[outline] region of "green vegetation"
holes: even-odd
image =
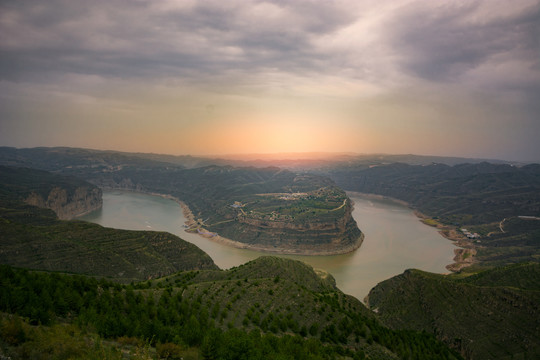
[[[477,247],[477,253],[476,258],[479,264],[467,271],[475,271],[476,267],[499,266],[507,264],[523,262],[524,260],[540,262],[540,221],[538,220],[515,217],[504,219],[503,226],[504,233],[500,231],[499,223],[489,224],[478,226],[469,226],[470,230],[483,235],[476,243]]]
[[[430,226],[437,227],[440,223],[436,220],[428,218],[424,219],[422,219],[422,222]]]
[[[539,196],[540,165],[517,167],[479,163],[451,167],[443,165],[413,166],[398,164],[375,166],[333,166],[330,173],[344,188],[399,198],[433,218],[423,221],[432,226],[443,224],[466,228],[482,236],[469,242],[477,249],[475,264],[458,274],[446,276],[411,270],[379,284],[369,294],[369,304],[378,314],[369,311],[358,300],[339,292],[331,275],[316,271],[302,263],[267,256],[226,271],[218,270],[210,258],[199,249],[168,233],[114,230],[83,222],[58,220],[53,212],[21,203],[29,189],[45,197],[55,185],[70,191],[78,180],[23,169],[0,171],[4,185],[0,190],[0,262],[19,267],[90,275],[54,274],[0,266],[0,357],[66,359],[70,358],[131,359],[165,358],[204,359],[388,359],[461,358],[440,341],[469,358],[524,359],[540,357],[540,264],[532,263],[501,267],[496,266],[540,259]],[[343,191],[327,178],[313,175],[300,175],[274,168],[257,169],[217,166],[189,169],[171,163],[155,161],[166,157],[71,149],[4,149],[0,149],[0,162],[38,167],[83,178],[105,187],[169,194],[188,202],[200,227],[251,244],[302,246],[328,244],[339,235],[345,245],[360,234],[350,215],[351,205]]]
[[[539,213],[540,195],[540,165],[536,164],[519,167],[482,163],[457,165],[452,167],[440,164],[425,166],[415,166],[404,164],[393,164],[368,168],[364,167],[353,169],[333,170],[332,176],[344,189],[393,197],[408,202],[423,213],[439,217],[444,223],[465,225],[470,224],[483,224],[502,220],[506,217],[521,215],[534,215]]]
[[[463,274],[447,276],[427,273],[417,270],[408,270],[404,273],[378,284],[369,294],[369,306],[377,311],[382,321],[395,329],[412,329],[432,333],[468,358],[481,359],[531,359],[540,357],[540,268],[540,264],[532,263],[525,263],[485,271],[469,276]]]
[[[49,172],[26,168],[9,167],[0,165],[0,184],[3,184],[0,188],[0,195],[5,198],[20,199],[24,199],[33,192],[46,199],[50,193],[55,188],[65,189],[68,195],[68,200],[72,198],[77,188],[85,188],[87,187],[96,188],[96,186],[73,176],[64,176],[53,174]]]
[[[3,353],[14,358],[25,358],[26,351],[47,346],[43,338],[55,339],[49,358],[84,358],[98,347],[100,351],[107,351],[114,357],[118,350],[130,345],[149,344],[147,352],[153,359],[168,353],[172,356],[184,356],[189,353],[194,359],[294,359],[324,359],[347,358],[351,359],[444,358],[454,359],[459,357],[429,335],[412,331],[393,331],[386,328],[354,298],[345,295],[336,289],[331,278],[323,279],[303,263],[275,258],[261,258],[237,268],[226,271],[211,271],[185,272],[161,279],[129,285],[125,285],[83,276],[42,273],[0,266],[0,282],[3,290],[0,294],[0,311],[20,317],[5,316],[0,327],[2,338],[0,348]],[[66,338],[66,349],[59,345]],[[71,346],[79,343],[85,346]]]

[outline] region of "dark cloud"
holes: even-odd
[[[400,73],[436,82],[455,82],[470,71],[485,65],[518,60],[527,61],[537,74],[540,70],[540,4],[532,5],[520,12],[509,15],[502,9],[497,16],[477,15],[483,6],[490,6],[489,2],[469,1],[457,6],[454,2],[417,1],[400,6],[391,1],[374,4],[361,1],[363,7],[355,8],[355,1],[200,1],[188,2],[105,0],[82,2],[67,0],[46,1],[3,1],[0,6],[0,79],[15,81],[33,81],[67,73],[129,79],[156,80],[174,78],[203,83],[232,75],[234,82],[267,71],[308,77],[339,74],[344,68],[348,70],[347,76],[355,81],[396,83],[392,77]],[[341,30],[380,18],[381,25],[349,31],[350,40],[339,38],[344,45],[333,47],[335,37]],[[506,80],[508,87],[533,87],[538,84],[527,75]]]
[[[403,9],[391,20],[395,24],[389,32],[391,42],[402,58],[401,65],[404,70],[422,78],[434,81],[452,81],[471,70],[489,62],[522,60],[533,63],[538,67],[540,59],[540,45],[539,41],[540,23],[540,4],[535,4],[516,14],[507,15],[502,8],[497,15],[489,18],[478,13],[482,4],[488,4],[490,2],[470,1],[463,4],[449,3],[442,5],[438,2],[428,5],[415,3]]]
[[[0,18],[0,49],[2,53],[0,76],[4,79],[14,80],[34,77],[43,72],[89,74],[124,78],[165,77],[199,77],[205,74],[214,75],[225,70],[242,69],[247,72],[263,68],[270,68],[286,71],[314,70],[318,62],[310,43],[312,38],[334,31],[350,23],[355,18],[345,9],[330,2],[269,3],[259,2],[196,2],[193,7],[159,9],[160,2],[104,1],[81,2],[65,1],[14,2],[3,3]]]

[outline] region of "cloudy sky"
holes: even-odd
[[[66,146],[179,154],[217,154],[325,151],[371,153],[408,153],[492,158],[540,162],[540,1],[530,0],[439,1],[425,0],[352,0],[274,1],[104,0],[82,1],[67,0],[29,1],[4,0],[0,4],[0,145],[21,147]]]

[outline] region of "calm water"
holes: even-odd
[[[300,256],[286,255],[280,256],[304,261],[316,268],[323,269],[331,273],[336,279],[338,287],[343,291],[356,297],[361,300],[368,294],[369,290],[379,282],[401,273],[406,269],[413,268],[440,273],[446,272],[445,266],[452,262],[454,246],[434,229],[421,223],[409,208],[389,201],[368,199],[351,196],[355,204],[353,215],[359,227],[365,233],[365,239],[360,249],[350,254],[331,256]],[[128,192],[112,191],[103,193],[103,208],[81,218],[104,226],[124,229],[168,231],[196,245],[210,255],[218,266],[224,269],[239,265],[268,253],[232,248],[184,231],[183,225],[185,221],[181,208],[176,202],[156,196]]]

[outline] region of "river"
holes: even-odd
[[[448,272],[444,267],[452,262],[455,247],[451,242],[440,235],[437,230],[422,223],[408,207],[386,200],[377,200],[351,195],[354,205],[353,216],[366,237],[360,249],[348,254],[331,256],[315,256],[277,255],[287,258],[301,260],[316,268],[325,270],[335,277],[338,287],[344,292],[363,300],[371,288],[381,281],[401,273],[406,269],[413,268],[439,273]],[[236,266],[268,253],[234,248],[214,242],[198,235],[185,232],[183,227],[185,220],[181,207],[175,201],[157,196],[121,191],[104,191],[103,196],[103,208],[79,219],[93,222],[108,227],[137,230],[156,230],[170,232],[196,245],[209,254],[220,268],[225,269]]]

